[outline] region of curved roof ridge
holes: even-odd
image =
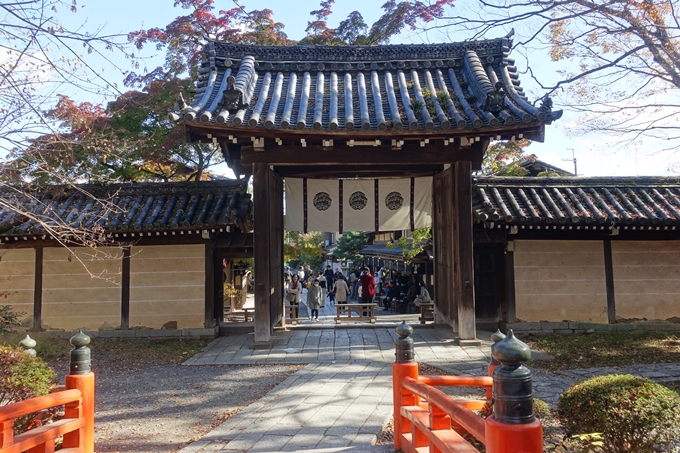
[[[215,54],[217,58],[231,58],[240,59],[249,55],[260,61],[387,61],[400,60],[462,58],[466,51],[471,50],[484,54],[497,54],[504,51],[508,52],[512,45],[512,40],[506,37],[493,39],[431,44],[395,44],[364,46],[301,45],[285,46],[246,44],[212,41],[204,48],[212,50],[210,45],[214,45]]]

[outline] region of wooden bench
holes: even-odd
[[[293,325],[297,325],[298,321],[298,316],[297,318],[295,311],[299,312],[299,305],[292,306],[290,305],[284,305],[284,316],[286,320],[286,323],[290,322]],[[292,310],[294,306],[298,310]]]
[[[225,314],[224,312],[225,317],[231,318],[232,322],[236,318],[242,316],[244,317],[244,322],[248,322],[250,317],[254,322],[254,308],[242,308],[244,309],[232,311],[225,309]]]
[[[434,322],[434,305],[433,301],[428,303],[419,303],[420,309],[420,316],[419,318],[420,324],[424,324],[429,321],[430,322]]]
[[[363,303],[336,303],[335,306],[337,311],[335,319],[335,324],[340,324],[342,320],[356,320],[363,321],[367,320],[374,325],[376,321],[375,312],[376,303],[371,303],[367,304]],[[355,311],[360,314],[352,318],[352,312]],[[364,312],[369,312],[369,316],[364,316]]]

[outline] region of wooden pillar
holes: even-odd
[[[453,212],[455,263],[456,278],[454,285],[457,301],[458,330],[460,343],[469,345],[482,343],[476,338],[476,325],[474,291],[474,272],[472,198],[471,174],[472,170],[472,165],[470,161],[459,161],[454,164],[454,193],[455,199]]]
[[[606,290],[608,313],[608,324],[616,324],[616,313],[615,294],[612,253],[611,240],[604,240],[604,258],[605,268]]]
[[[254,317],[255,329],[254,335],[255,345],[261,348],[271,347],[271,290],[270,286],[271,276],[270,249],[272,245],[270,233],[272,226],[270,208],[269,166],[265,163],[253,163],[253,170],[254,247],[255,311]]]
[[[121,330],[129,330],[130,310],[130,257],[131,252],[130,247],[124,247],[123,250],[121,284]]]
[[[458,318],[457,314],[456,297],[454,289],[455,270],[454,266],[456,261],[454,248],[453,213],[454,192],[453,183],[453,169],[451,167],[436,175],[434,179],[433,202],[434,207],[433,212],[434,268],[435,302],[437,314],[435,318],[436,322],[442,321],[452,326],[453,330],[457,331]]]
[[[284,218],[283,179],[273,171],[269,171],[269,215],[271,220],[270,231],[270,287],[272,288],[270,296],[270,329],[273,333],[273,328],[283,317],[284,296],[283,279],[284,249]]]
[[[42,331],[42,291],[43,283],[42,285],[43,277],[43,248],[38,246],[35,250],[34,275],[34,296],[33,319],[33,331]]]
[[[205,293],[204,308],[204,328],[212,328],[215,324],[215,311],[214,313],[215,303],[214,299],[215,295],[214,287],[215,281],[215,271],[212,244],[207,242],[204,246],[204,288]]]

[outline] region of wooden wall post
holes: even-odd
[[[224,280],[223,253],[219,248],[213,248],[213,296],[214,316],[216,319],[216,323],[219,327],[223,324],[224,318],[224,295],[223,288]]]
[[[474,272],[472,200],[472,182],[471,178],[472,166],[471,161],[459,161],[454,164],[454,194],[455,198],[453,214],[455,241],[455,252],[457,276],[455,283],[456,288],[459,342],[466,345],[482,344],[476,337],[476,324],[474,290]]]
[[[606,291],[608,314],[608,324],[616,324],[616,313],[615,294],[612,253],[611,240],[607,239],[604,242],[604,259],[605,269]]]
[[[130,247],[124,247],[123,249],[121,285],[121,330],[129,330],[130,310],[130,254],[131,252]]]
[[[515,287],[514,258],[514,241],[509,241],[504,256],[504,269],[505,267],[504,277],[505,293],[502,302],[502,320],[506,323],[516,323],[516,310]]]
[[[32,331],[42,331],[42,291],[43,283],[42,285],[43,277],[43,247],[36,247],[35,250],[34,275],[34,296],[33,319],[33,326]]]
[[[215,324],[215,286],[215,272],[213,251],[211,242],[204,245],[204,265],[205,269],[204,282],[205,293],[204,310],[204,328],[212,328]]]
[[[272,226],[270,208],[269,166],[265,163],[253,163],[253,199],[254,221],[254,246],[255,312],[254,319],[255,327],[253,348],[271,348],[271,290],[270,286],[271,276],[270,249],[272,245],[270,239]]]

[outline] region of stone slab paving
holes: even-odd
[[[396,335],[395,330],[397,323],[389,326],[375,326],[360,328],[351,327],[343,328],[336,327],[299,329],[275,332],[272,338],[274,343],[272,349],[251,350],[250,346],[254,340],[253,334],[232,335],[219,338],[210,343],[204,350],[186,361],[184,365],[214,365],[237,364],[278,363],[302,363],[362,361],[390,363],[394,361]],[[473,360],[489,364],[491,340],[482,340],[482,346],[461,348],[456,345],[454,333],[449,327],[417,326],[413,334],[416,361],[434,364],[445,364],[468,363]],[[479,338],[490,338],[491,332],[479,332]]]
[[[392,402],[391,365],[386,363],[366,362],[347,362],[343,363],[312,363],[307,365],[262,398],[231,418],[198,441],[180,451],[184,453],[304,451],[391,451],[391,446],[373,447],[377,436],[391,416]]]

